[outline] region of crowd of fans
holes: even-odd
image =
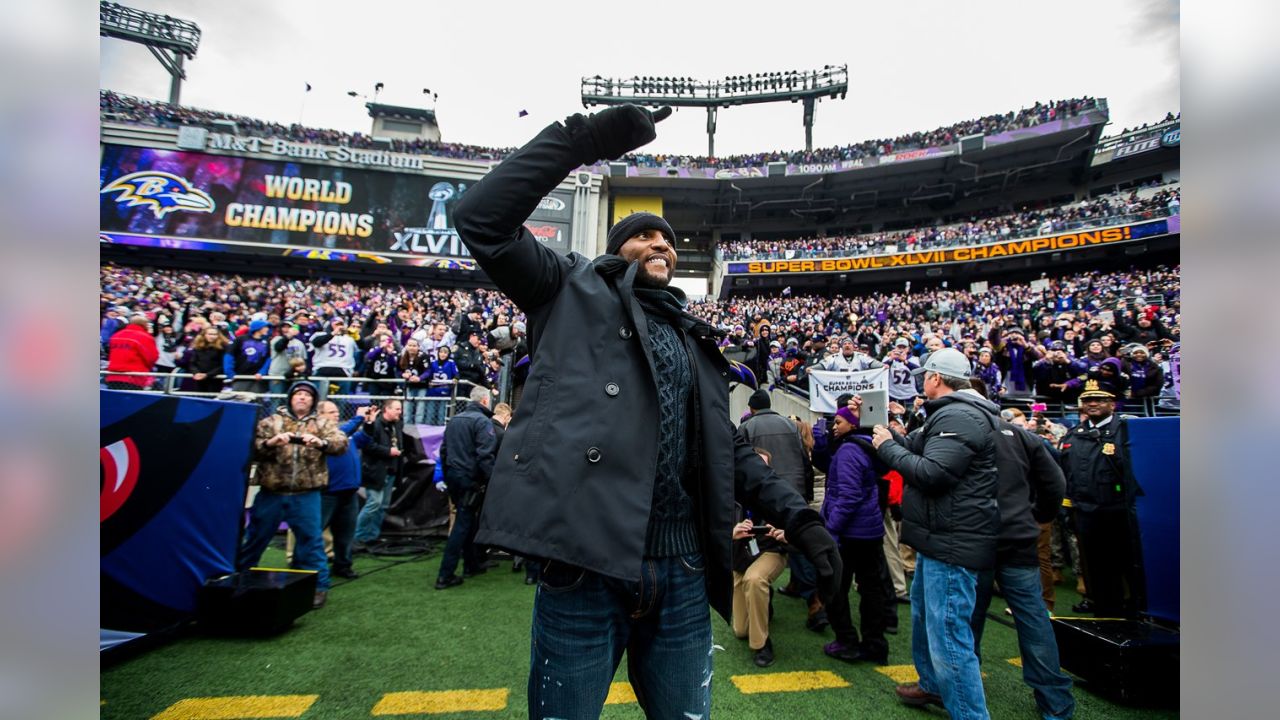
[[[890,252],[910,252],[986,243],[1049,234],[1125,221],[1131,222],[1180,213],[1180,187],[1171,187],[1141,199],[1136,190],[1128,194],[1109,195],[1070,205],[1040,209],[1029,209],[985,219],[976,217],[961,223],[863,235],[844,235],[828,237],[804,237],[795,239],[734,241],[719,246],[725,260],[849,257]]]
[[[892,154],[899,152],[954,144],[962,137],[977,134],[989,135],[1015,129],[1029,127],[1065,117],[1073,117],[1096,106],[1096,99],[1086,97],[1080,99],[1040,102],[1016,112],[1012,111],[957,123],[929,131],[917,131],[894,138],[871,140],[842,146],[805,151],[777,151],[718,157],[688,156],[653,154],[633,154],[626,157],[632,164],[651,167],[760,167],[770,162],[805,163],[819,163],[856,160],[862,158]]]
[[[280,393],[290,379],[318,374],[352,390],[365,377],[364,392],[413,398],[451,393],[455,380],[491,387],[526,356],[524,315],[504,295],[485,289],[459,290],[229,275],[104,265],[100,272],[101,341],[109,385],[135,388],[155,385],[155,378],[122,374],[132,372],[183,373],[183,389],[217,393],[224,389]],[[902,361],[910,364],[938,347],[953,346],[966,353],[982,373],[993,396],[1023,395],[1070,403],[1079,390],[1078,378],[1090,367],[1115,359],[1118,395],[1137,398],[1171,394],[1171,377],[1161,369],[1170,345],[1180,341],[1180,269],[1162,267],[1148,271],[1080,274],[1045,280],[1039,288],[1027,283],[991,286],[984,292],[942,288],[913,292],[828,297],[791,295],[696,302],[688,309],[723,331],[725,355],[752,368],[759,382],[806,390],[807,370],[840,353],[858,352],[881,362],[904,347]],[[407,411],[418,422],[443,422],[439,404],[419,403]]]
[[[940,347],[956,347],[970,358],[993,399],[1004,397],[1037,397],[1050,402],[1072,404],[1083,387],[1082,377],[1090,370],[1111,364],[1113,388],[1119,398],[1173,398],[1173,379],[1168,369],[1169,349],[1180,341],[1180,267],[1160,267],[1154,270],[1106,273],[1092,272],[1045,280],[1047,286],[1036,289],[1029,283],[990,286],[984,293],[944,288],[915,292],[826,297],[790,295],[695,303],[690,310],[730,333],[724,342],[725,355],[750,367],[760,384],[769,383],[806,392],[808,371],[837,354],[857,353],[900,368],[913,366]]]
[[[456,382],[493,387],[510,364],[505,357],[523,346],[524,317],[504,295],[486,289],[456,290],[229,275],[102,265],[100,272],[101,343],[108,363],[107,385],[132,389],[156,385],[154,377],[123,374],[130,372],[183,373],[182,389],[214,393],[225,389],[281,394],[292,379],[316,375],[333,377],[340,389],[380,396],[403,395],[410,399],[454,394]],[[442,403],[410,403],[414,421],[444,422]],[[155,356],[138,355],[132,342],[116,358],[112,352],[141,332],[154,337]],[[470,387],[464,384],[455,394],[465,398]]]
[[[1135,138],[1130,136],[1136,136],[1148,130],[1170,123],[1180,121],[1180,113],[1168,112],[1164,118],[1158,122],[1154,123],[1145,123],[1140,126],[1136,126],[1132,128],[1126,128],[1119,132],[1106,137],[1102,138],[1103,142],[1118,138],[1122,138],[1127,141]]]
[[[250,137],[279,138],[298,142],[351,147],[362,149],[376,149],[372,137],[358,132],[353,133],[308,127],[296,123],[287,125],[239,115],[205,110],[162,102],[153,102],[104,90],[100,94],[100,116],[105,120],[169,127],[188,125],[201,126],[216,130],[213,121],[233,121],[239,133]],[[468,160],[498,160],[512,152],[514,148],[501,149],[470,145],[422,140],[391,139],[390,151],[413,154],[424,154]]]
[[[778,151],[719,157],[673,155],[631,154],[624,159],[632,165],[651,167],[760,167],[769,162],[810,163],[852,160],[916,149],[949,145],[966,135],[997,133],[1073,116],[1096,106],[1096,98],[1085,98],[1037,103],[1030,107],[962,122],[928,131],[918,131],[899,136],[810,151]],[[275,137],[301,142],[348,146],[356,148],[373,148],[373,138],[363,134],[305,127],[299,124],[285,125],[248,117],[145,100],[102,89],[100,93],[100,114],[103,119],[165,127],[192,125],[214,128],[213,121],[232,121],[241,134],[259,137]],[[515,148],[493,148],[461,144],[399,139],[391,141],[391,151],[424,154],[472,160],[494,160],[503,158]]]

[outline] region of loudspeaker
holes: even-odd
[[[1055,632],[1062,667],[1087,681],[1089,689],[1124,702],[1177,706],[1179,699],[1179,633],[1155,624],[1136,620],[1101,620],[1078,618],[1053,618],[1051,622]]]
[[[206,580],[197,597],[197,618],[200,625],[209,632],[218,634],[259,636],[277,634],[289,628],[296,619],[312,609],[318,575],[312,571],[252,569]]]

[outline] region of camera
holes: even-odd
[[[291,444],[304,444],[305,442],[301,436],[295,434],[290,437],[289,442]]]
[[[773,529],[772,527],[765,525],[753,526],[750,533],[757,537],[766,537]]]

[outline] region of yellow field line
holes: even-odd
[[[917,682],[919,678],[914,665],[891,665],[874,668],[877,672],[889,678],[899,684],[905,684]]]
[[[791,672],[741,675],[731,676],[731,682],[744,694],[809,691],[808,690],[849,687],[850,683],[832,672],[826,671],[814,671],[810,672]]]
[[[288,568],[256,567],[251,567],[250,570],[258,571],[279,572],[303,574],[315,574],[319,571],[313,570],[308,570]]]
[[[611,684],[609,692],[605,702],[606,705],[614,705],[636,703],[637,699],[633,689],[629,682],[616,682]]]
[[[153,716],[151,720],[243,720],[261,718],[290,718],[299,717],[309,709],[319,696],[315,695],[259,695],[255,696],[237,696],[194,698],[185,699],[173,704],[157,715]]]
[[[506,709],[508,701],[509,690],[505,688],[422,692],[417,691],[388,693],[383,696],[370,712],[373,716],[416,714],[437,714],[476,711],[494,711]]]

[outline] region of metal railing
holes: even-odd
[[[1042,404],[1046,407],[1042,412],[1046,417],[1056,420],[1064,419],[1073,420],[1079,416],[1079,405],[1053,399],[1043,396],[1001,396],[999,404],[1002,409],[1018,409],[1029,415],[1032,413],[1032,406]],[[1123,398],[1118,400],[1116,413],[1141,417],[1180,417],[1180,401],[1176,398],[1158,396],[1142,398]],[[764,387],[782,391],[787,394],[808,402],[809,394],[807,390],[788,383],[774,383]]]
[[[358,377],[311,376],[290,378],[272,375],[252,375],[222,376],[224,387],[217,392],[199,391],[183,387],[188,379],[194,382],[194,374],[189,372],[119,372],[102,369],[99,373],[102,385],[108,389],[210,399],[233,400],[254,403],[259,406],[259,417],[265,417],[286,401],[288,386],[300,380],[312,382],[321,391],[321,399],[335,401],[344,422],[354,416],[359,408],[392,400],[400,400],[404,405],[405,423],[430,424],[443,424],[468,403],[471,390],[479,385],[467,380],[456,378],[447,385],[448,395],[419,395],[414,391],[432,386],[408,388],[404,379],[381,379]],[[143,387],[119,381],[107,382],[107,376],[148,378],[152,381]],[[500,386],[499,401],[510,395],[509,372],[500,377]],[[250,382],[269,389],[237,389],[231,386],[235,381]],[[283,384],[283,392],[269,390],[273,382]],[[367,392],[349,392],[360,387]]]

